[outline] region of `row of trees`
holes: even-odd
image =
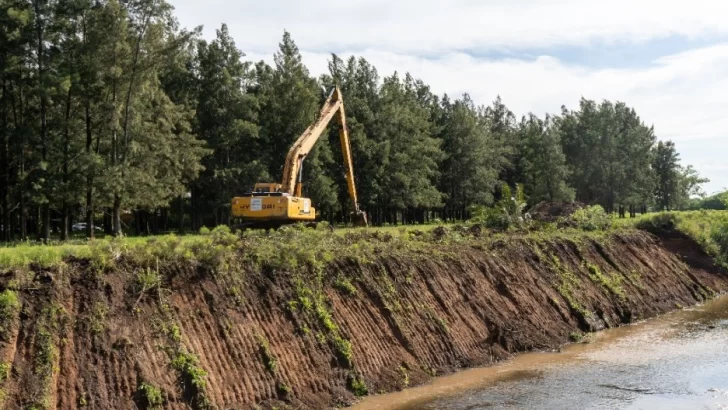
[[[424,210],[440,210],[449,215],[464,215],[471,205],[494,203],[500,184],[523,184],[530,201],[576,200],[606,206],[651,204],[659,208],[681,208],[704,182],[691,167],[682,167],[673,143],[656,142],[654,132],[624,103],[581,101],[577,111],[562,107],[561,113],[540,118],[530,113],[519,121],[498,97],[490,106],[478,106],[467,94],[457,99],[436,95],[419,79],[395,73],[381,79],[375,67],[361,57],[344,60],[332,54],[328,74],[315,78],[309,73],[291,36],[285,32],[273,65],[245,62],[224,24],[213,41],[200,40],[199,29],[191,31],[179,28],[170,5],[162,0],[0,0],[0,240],[24,239],[32,233],[47,241],[54,227],[65,240],[71,222],[84,220],[89,237],[94,234],[94,223],[101,221],[108,233],[121,234],[129,224],[137,231],[171,228],[173,220],[180,228],[227,222],[230,198],[247,190],[254,182],[280,180],[283,160],[291,143],[314,119],[327,89],[339,83],[344,95],[352,143],[355,171],[363,207],[379,222],[403,215],[420,219]],[[349,212],[339,146],[334,128],[330,139],[323,138],[305,162],[305,192],[328,218],[340,218]]]

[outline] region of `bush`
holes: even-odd
[[[719,263],[728,269],[728,220],[723,220],[716,224],[713,229],[711,235],[712,239],[716,244],[718,248],[718,254],[716,258]]]
[[[676,214],[672,213],[662,213],[641,221],[637,225],[637,227],[654,233],[657,232],[670,232],[676,230],[678,223],[678,218]]]
[[[356,397],[362,397],[368,395],[368,389],[363,377],[357,374],[350,374],[347,379],[347,387],[353,392]]]
[[[504,185],[501,190],[502,199],[492,208],[483,206],[475,206],[471,208],[472,219],[469,222],[482,224],[489,228],[506,229],[513,227],[521,229],[526,227],[531,221],[530,215],[523,212],[527,204],[525,198],[523,186],[519,184],[516,187],[516,192],[514,196],[511,189],[508,185]]]
[[[144,402],[144,406],[148,409],[155,409],[160,407],[164,404],[164,400],[162,392],[159,388],[147,382],[143,382],[139,387],[138,390]]]
[[[600,205],[594,205],[576,210],[571,218],[575,223],[577,227],[585,231],[606,230],[611,226],[612,222],[610,217]]]

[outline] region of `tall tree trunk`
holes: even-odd
[[[140,29],[135,48],[131,74],[125,99],[123,125],[122,129],[124,148],[120,159],[123,164],[128,159],[129,139],[129,125],[130,107],[133,89],[138,71],[138,64],[142,40],[151,18],[151,9],[143,19],[143,24]],[[114,227],[114,235],[118,236],[122,235],[120,215],[121,207],[121,198],[119,193],[116,193],[114,197],[113,215],[112,215]],[[119,160],[119,147],[120,141],[117,140],[116,130],[114,132],[115,150],[115,162]],[[114,108],[116,103],[116,85],[114,85]],[[121,178],[124,179],[124,170],[122,166],[121,174]]]
[[[119,158],[118,126],[117,115],[117,80],[115,77],[112,83],[112,145],[111,147],[112,167],[115,173]],[[120,195],[117,191],[114,195],[114,199],[111,217],[111,229],[114,236],[122,236],[120,217],[121,207],[121,199]],[[116,51],[114,54],[114,66],[116,66]],[[121,177],[123,178],[123,172]]]
[[[93,167],[88,167],[86,179],[86,213],[85,217],[86,227],[86,236],[91,239],[94,238],[94,206],[93,195],[94,171]],[[90,109],[90,98],[87,94],[86,98],[85,111],[86,150],[86,153],[90,158],[91,154],[91,149],[93,141],[92,136],[92,125]]]
[[[103,224],[105,233],[110,235],[113,234],[112,220],[111,215],[111,208],[105,208],[103,215]]]
[[[117,194],[115,194],[114,197],[112,212],[112,228],[114,236],[121,236],[123,235],[120,215],[121,211],[121,197]]]
[[[22,242],[27,240],[27,208],[25,200],[25,188],[27,187],[25,175],[25,147],[27,143],[26,131],[26,118],[24,105],[24,95],[22,83],[18,85],[18,96],[17,103],[13,94],[11,94],[13,110],[13,118],[15,130],[19,130],[20,140],[16,146],[18,162],[17,167],[18,194],[19,214],[19,221],[21,238]],[[23,74],[22,65],[20,65],[18,77],[22,80]]]
[[[179,215],[178,230],[179,234],[184,234],[185,228],[185,220],[184,201],[184,197],[181,195],[179,198],[179,211],[178,209]]]
[[[35,206],[34,209],[34,228],[36,239],[40,241],[44,240],[43,235],[43,229],[44,227],[42,223],[44,216],[44,206]]]
[[[67,92],[64,128],[63,161],[62,177],[64,189],[71,189],[68,187],[69,177],[69,166],[70,124],[71,100],[73,87],[71,86]],[[64,241],[68,239],[69,217],[69,206],[67,198],[64,196],[62,207],[62,225],[60,231],[61,240]]]
[[[27,211],[25,201],[24,194],[25,193],[21,192],[20,197],[20,227],[21,241],[27,241]]]
[[[200,224],[198,222],[198,208],[197,206],[199,191],[193,187],[191,189],[191,204],[190,208],[191,214],[191,227],[193,232],[198,232],[200,228]]]
[[[168,230],[169,216],[170,207],[166,207],[161,210],[161,229],[163,232],[167,232]]]
[[[42,219],[41,224],[42,228],[41,232],[42,238],[43,243],[48,243],[50,239],[50,234],[51,230],[50,223],[50,204],[47,202],[45,202],[42,207]]]
[[[8,127],[7,92],[6,80],[3,76],[2,83],[2,96],[0,100],[0,130],[0,134],[2,138],[0,146],[0,163],[2,163],[2,168],[0,171],[2,178],[0,181],[0,207],[2,207],[2,215],[0,221],[1,228],[0,231],[0,242],[5,241],[10,241],[10,224],[9,201],[10,186],[9,175],[10,174],[9,141]]]
[[[41,149],[41,155],[43,162],[47,161],[48,146],[47,135],[47,99],[45,82],[44,63],[44,38],[43,15],[40,9],[40,0],[35,0],[33,3],[35,13],[35,17],[37,40],[37,74],[41,89],[40,96],[40,127]],[[50,238],[50,205],[48,195],[48,187],[45,185],[43,195],[47,198],[42,207],[42,239],[46,244]],[[48,175],[45,175],[47,184]],[[42,173],[47,174],[47,170]]]

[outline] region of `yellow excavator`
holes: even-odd
[[[340,127],[339,131],[340,143],[344,161],[348,191],[354,209],[353,216],[357,225],[367,226],[366,214],[360,210],[355,186],[350,143],[346,123],[343,99],[340,89],[337,85],[329,94],[316,121],[307,128],[290,149],[285,160],[282,183],[256,183],[251,192],[233,198],[231,209],[234,226],[241,229],[252,228],[276,228],[286,224],[301,222],[311,223],[316,220],[316,210],[311,204],[311,199],[302,197],[302,177],[304,160],[332,119],[336,117]]]

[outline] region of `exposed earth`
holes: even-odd
[[[373,255],[369,260],[333,259],[304,275],[263,267],[255,271],[230,263],[228,276],[206,271],[183,262],[166,264],[162,283],[143,284],[144,270],[121,261],[112,270],[100,270],[91,260],[69,259],[63,268],[4,271],[0,289],[16,288],[21,304],[17,317],[9,317],[3,330],[0,356],[8,371],[1,381],[5,408],[54,408],[125,409],[157,407],[167,409],[205,408],[234,409],[282,407],[319,409],[353,404],[359,395],[390,392],[419,384],[461,368],[490,365],[525,351],[555,349],[590,332],[618,326],[708,300],[728,288],[728,278],[694,242],[684,237],[660,237],[644,232],[630,231],[601,237],[533,239],[516,237],[475,245],[445,244],[438,253],[399,257]],[[18,287],[19,275],[33,274],[31,282]]]

